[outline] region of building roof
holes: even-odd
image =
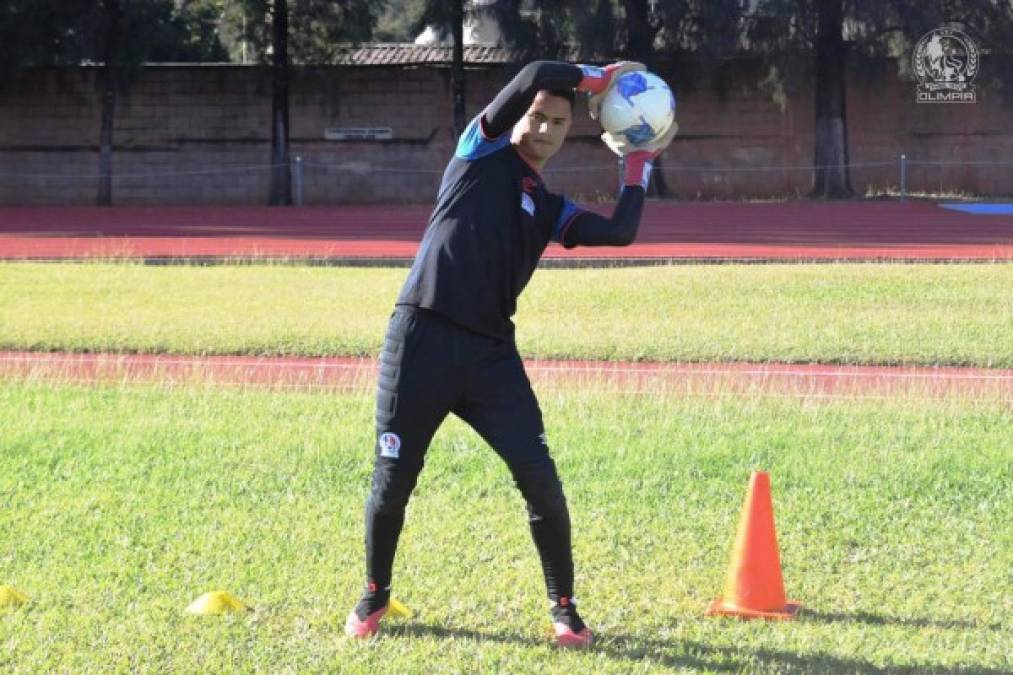
[[[435,46],[417,45],[410,43],[369,43],[350,48],[338,57],[337,63],[344,65],[371,66],[441,64],[451,64],[453,57],[453,48],[449,46]],[[463,50],[464,62],[471,64],[504,64],[513,63],[523,58],[523,54],[517,50],[495,46],[473,45],[464,45]]]
[[[355,47],[351,46],[336,59],[336,63],[343,65],[370,66],[413,65],[435,65],[452,63],[454,49],[450,46],[436,46],[418,45],[411,43],[367,43]],[[521,63],[530,60],[531,55],[523,50],[489,45],[463,45],[463,55],[465,64],[491,65]],[[577,50],[571,49],[573,54],[561,55],[562,59],[575,60]]]

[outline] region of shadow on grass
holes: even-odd
[[[965,672],[986,675],[1003,675],[1009,672],[977,666],[942,666],[927,664],[879,667],[867,661],[838,657],[826,654],[797,654],[789,651],[748,648],[717,647],[695,641],[671,641],[611,633],[600,637],[590,651],[605,654],[616,660],[651,663],[671,668],[688,668],[735,672],[756,668],[782,673],[798,672],[803,673],[871,673],[883,675],[939,675]],[[470,640],[478,642],[490,641],[527,647],[544,647],[550,644],[549,639],[535,640],[520,635],[485,632],[420,623],[408,623],[386,628],[387,635],[407,637]]]
[[[621,635],[610,635],[605,639],[596,643],[591,651],[606,654],[613,659],[650,662],[672,667],[736,671],[741,669],[741,665],[733,663],[716,663],[691,653],[673,654],[668,655],[655,653],[659,648],[683,651],[682,643],[674,643],[647,641]],[[544,640],[532,639],[517,634],[489,633],[459,628],[449,628],[431,624],[409,623],[386,629],[387,634],[408,637],[472,640],[478,642],[490,641],[527,647],[549,647],[551,643],[548,631]],[[622,646],[615,643],[624,643]]]
[[[864,623],[872,625],[892,625],[906,627],[951,629],[1000,630],[1000,625],[996,623],[988,624],[982,624],[971,621],[934,619],[919,617],[912,618],[883,616],[866,612],[842,613],[822,612],[804,608],[799,615],[799,620],[821,623]]]

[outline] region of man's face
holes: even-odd
[[[521,155],[539,168],[560,149],[572,122],[572,106],[568,100],[544,91],[539,91],[525,115],[513,128],[511,140]]]

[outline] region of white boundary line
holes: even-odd
[[[982,403],[1003,400],[1002,396],[990,396],[986,397],[965,395],[937,396],[926,396],[867,394],[834,394],[807,392],[754,391],[712,392],[690,390],[682,393],[691,398],[724,399],[740,399],[747,397],[793,400],[842,401],[892,401],[901,398],[906,401],[933,402],[961,401]],[[367,391],[362,384],[300,383],[256,383],[244,381],[205,381],[195,383],[210,388],[253,389],[262,390],[279,390],[294,392],[332,392],[351,393]],[[123,386],[142,386],[152,383],[139,380],[110,380],[100,381],[84,378],[61,378],[58,383],[82,386],[94,386],[99,383]],[[662,392],[668,394],[671,390],[633,390],[623,389],[611,393],[624,396],[653,396]],[[536,386],[540,391],[548,392],[562,389],[552,387]],[[162,383],[167,387],[174,387],[182,383]]]
[[[634,366],[620,361],[606,366],[601,362],[587,362],[589,366],[559,364],[550,366],[543,361],[525,361],[527,372],[624,376],[631,374],[656,375],[718,375],[777,376],[797,378],[836,378],[840,379],[871,378],[893,379],[1013,381],[1013,371],[1003,369],[994,374],[982,374],[985,368],[967,368],[968,372],[959,372],[959,367],[941,367],[937,373],[930,366],[855,366],[851,369],[821,370],[805,370],[811,367],[800,363],[798,369],[794,369],[788,364],[779,364],[773,368],[729,366],[725,368],[702,364],[657,362],[655,367]],[[49,364],[87,364],[118,366],[135,365],[139,367],[176,366],[189,366],[194,369],[223,367],[244,368],[256,367],[277,370],[325,370],[329,369],[370,371],[378,368],[378,361],[369,357],[347,357],[358,361],[327,363],[327,356],[314,361],[314,357],[261,357],[254,359],[243,358],[162,356],[143,354],[97,354],[91,353],[71,354],[39,352],[33,353],[0,354],[0,362],[33,364],[42,367]]]
[[[525,366],[529,373],[555,373],[571,375],[585,374],[593,376],[612,375],[714,375],[773,376],[799,378],[959,380],[1013,381],[1013,371],[1005,369],[987,375],[988,368],[972,367],[960,373],[960,367],[948,366],[933,370],[931,366],[856,366],[843,369],[833,365],[834,370],[819,370],[819,366],[799,364],[797,370],[786,363],[772,368],[756,367],[736,367],[732,362],[726,367],[702,364],[657,362],[648,368],[619,361],[608,365],[599,362],[589,366],[569,365],[564,361],[551,366],[543,361],[526,361]],[[22,363],[40,366],[64,364],[86,364],[100,366],[134,366],[138,367],[183,366],[193,369],[226,367],[300,371],[305,370],[345,370],[374,371],[379,363],[370,357],[348,357],[348,362],[327,362],[329,357],[260,357],[255,359],[219,357],[187,357],[138,354],[67,354],[39,352],[38,353],[0,354],[0,363]]]

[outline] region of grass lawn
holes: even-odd
[[[579,599],[600,643],[588,653],[557,653],[547,642],[547,604],[519,498],[497,457],[459,422],[438,433],[410,510],[396,571],[395,594],[417,612],[415,619],[389,622],[386,636],[366,645],[343,640],[341,626],[361,584],[362,507],[368,480],[373,400],[369,395],[290,394],[197,388],[121,387],[90,388],[9,382],[0,387],[0,583],[14,584],[33,598],[26,608],[0,614],[0,670],[30,673],[102,671],[589,672],[753,671],[942,673],[960,669],[997,673],[1009,668],[1013,633],[1009,621],[1013,504],[1009,439],[1013,411],[1001,405],[886,401],[819,404],[770,399],[708,399],[624,396],[562,391],[543,397],[549,438],[567,488],[574,520]],[[806,608],[798,620],[782,624],[703,618],[703,609],[719,589],[748,474],[756,467],[771,471],[786,585]],[[126,306],[159,288],[167,293],[180,270],[94,267],[98,279],[59,299],[55,281],[34,297],[40,306],[63,305],[79,318],[65,321],[61,335],[125,337]],[[704,268],[628,272],[633,279],[672,274],[671,298],[682,292],[675,280],[752,273],[782,275],[765,288],[796,289],[826,275],[872,274],[876,293],[908,293],[905,274],[935,274],[939,295],[956,292],[941,280],[951,269],[863,268],[805,268],[806,283],[785,270]],[[275,337],[292,329],[298,310],[278,300],[299,297],[319,309],[337,288],[359,289],[373,273],[261,268],[274,308],[289,312],[272,323]],[[226,587],[257,609],[242,616],[192,617],[182,610],[197,594]],[[225,287],[208,301],[234,320],[257,292],[243,284],[230,311]],[[3,279],[76,275],[79,267],[7,268]],[[526,314],[563,292],[545,273]],[[164,316],[138,346],[184,335]],[[90,324],[96,303],[118,308],[108,324]],[[169,316],[214,315],[171,299]],[[371,339],[382,318],[350,318]],[[1009,277],[1008,267],[957,269]],[[307,318],[302,327],[327,325],[337,314]],[[872,305],[856,282],[847,297]],[[117,301],[111,288],[132,288],[131,300]],[[15,312],[22,330],[34,320],[24,308]],[[242,280],[244,270],[208,272]],[[708,293],[696,282],[699,309]],[[108,333],[72,329],[107,325]],[[217,343],[183,343],[197,350]],[[13,304],[4,294],[5,318]]]
[[[519,346],[527,357],[703,361],[724,360],[885,364],[941,364],[1013,368],[1013,265],[766,265],[684,266],[595,270],[539,270],[522,297],[517,317]],[[148,267],[137,264],[54,264],[0,263],[0,349],[161,352],[199,354],[373,355],[379,351],[384,325],[407,271],[403,269],[362,269],[286,266]]]

